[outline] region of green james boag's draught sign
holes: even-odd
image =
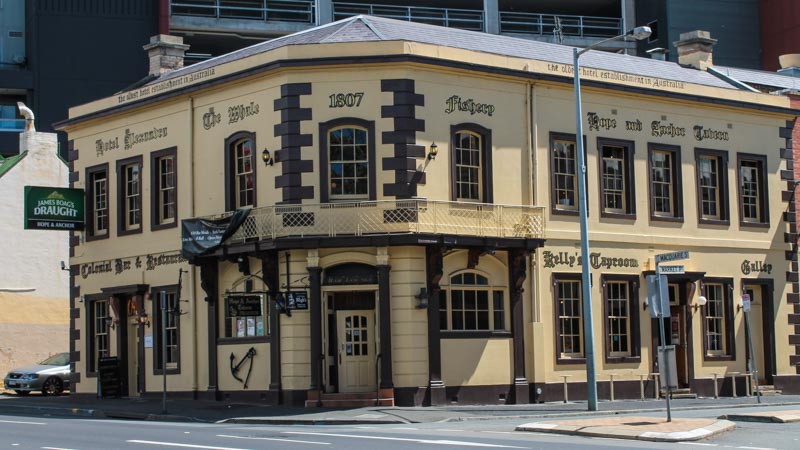
[[[24,229],[84,230],[84,191],[80,189],[31,186],[24,186]]]

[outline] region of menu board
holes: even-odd
[[[121,386],[120,362],[118,357],[104,357],[99,359],[98,364],[98,395],[102,398],[118,398],[122,397]]]

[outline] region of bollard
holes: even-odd
[[[713,378],[714,394],[714,398],[717,399],[719,398],[718,393],[718,382],[717,377],[718,379],[718,375],[717,373],[713,373]]]
[[[615,400],[614,389],[614,374],[610,374],[610,401],[614,401]]]
[[[654,399],[657,399],[656,400],[660,398],[660,374],[658,373],[651,373],[650,376],[652,376],[654,380],[655,384],[655,388]]]
[[[649,375],[643,374],[639,374],[640,382],[640,401],[644,401],[645,400],[644,387],[644,377]]]
[[[739,372],[729,372],[730,377],[731,375],[732,385],[732,396],[733,398],[737,398],[736,382],[736,376],[742,374]]]
[[[568,403],[568,386],[567,379],[572,376],[570,375],[561,375],[562,378],[563,376],[564,382],[563,380],[564,399],[564,403]]]

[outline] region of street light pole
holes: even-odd
[[[651,28],[644,26],[634,29],[624,34],[598,42],[581,50],[574,48],[574,62],[573,66],[576,120],[576,138],[577,158],[579,169],[577,174],[578,180],[579,196],[578,200],[580,224],[582,279],[581,283],[582,289],[583,325],[584,333],[584,354],[586,362],[587,380],[587,399],[589,411],[597,411],[597,395],[596,372],[594,354],[594,337],[589,256],[588,222],[586,186],[586,166],[583,143],[581,101],[579,57],[584,53],[605,43],[622,39],[629,36],[639,40],[646,38],[651,34]]]

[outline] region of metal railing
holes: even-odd
[[[623,33],[622,24],[622,19],[618,18],[560,15],[500,11],[500,33],[514,33],[540,35],[551,35],[556,27],[556,17],[560,22],[562,34],[566,36],[591,37],[604,38],[617,36]]]
[[[179,0],[170,2],[170,15],[177,15],[201,17],[239,19],[267,21],[294,22],[315,24],[315,0]]]
[[[239,243],[257,240],[272,240],[284,237],[328,237],[420,233],[465,235],[485,237],[516,238],[543,238],[545,229],[544,207],[534,207],[423,200],[385,200],[375,201],[345,202],[261,207],[253,209],[238,231],[226,243]],[[220,218],[231,213],[206,218]]]
[[[424,23],[442,26],[477,31],[484,31],[484,18],[483,11],[477,10],[446,8],[438,8],[411,6],[400,6],[373,4],[364,4],[340,2],[333,2],[334,20],[339,20],[356,15],[363,14],[414,22]]]

